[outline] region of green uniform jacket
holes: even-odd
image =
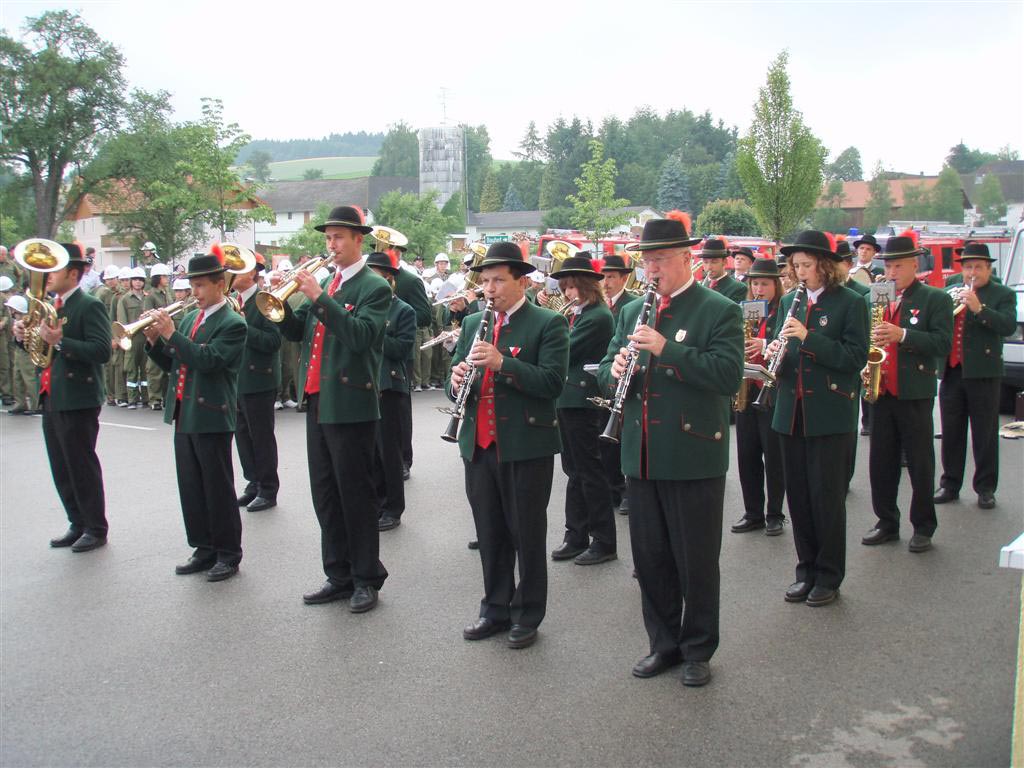
[[[744,348],[740,305],[696,282],[672,301],[659,318],[657,330],[667,339],[661,358],[643,352],[625,404],[621,448],[622,472],[629,477],[659,480],[688,480],[718,477],[726,473],[729,462],[729,417],[732,399],[742,379]],[[626,347],[643,304],[640,300],[627,305],[619,315],[614,336],[601,363],[598,382],[610,398],[614,393],[617,381],[611,377],[611,363],[621,347]],[[642,472],[641,451],[644,434],[642,421],[645,400],[647,405],[646,472]]]
[[[281,371],[280,350],[282,341],[279,326],[265,317],[258,309],[254,293],[244,305],[242,313],[246,323],[246,339],[238,376],[238,395],[278,390],[281,382]]]
[[[942,375],[945,365],[944,360],[949,354],[952,344],[952,301],[946,291],[915,281],[904,291],[900,311],[900,327],[907,329],[906,337],[903,343],[897,345],[898,400],[910,400],[934,398],[936,393],[937,377]],[[868,307],[869,296],[863,299]]]
[[[637,297],[623,291],[610,308],[613,316],[613,320],[617,321],[619,314],[623,308],[632,302],[638,300]]]
[[[710,279],[706,277],[702,285],[724,296],[732,301],[737,303],[745,300],[747,295],[747,283],[737,280],[729,274],[725,274],[717,283],[713,289],[710,288]]]
[[[102,302],[109,315],[109,309],[114,297],[114,292],[104,284],[100,283],[90,294]]]
[[[976,291],[983,309],[977,315],[968,309],[963,310],[964,320],[962,362],[962,374],[964,378],[1001,378],[1004,374],[1002,353],[1003,339],[1016,331],[1016,293],[1010,288],[991,281]],[[946,369],[946,360],[940,360],[938,367],[940,374]]]
[[[225,304],[198,328],[194,339],[188,339],[199,311],[195,308],[186,314],[180,327],[165,341],[161,337],[154,345],[146,344],[146,352],[159,367],[170,374],[165,397],[164,422],[170,424],[178,410],[177,431],[190,434],[205,433],[234,432],[236,428],[237,376],[246,336],[246,324],[240,315],[232,310],[230,304]],[[180,365],[186,365],[186,379],[180,408],[174,407]]]
[[[585,306],[569,327],[569,360],[565,386],[557,402],[557,408],[600,408],[586,399],[600,395],[596,377],[584,371],[583,365],[599,363],[605,354],[614,331],[614,322],[611,311],[605,302]]]
[[[143,302],[143,311],[147,311],[156,308],[163,308],[169,305],[172,301],[169,290],[165,288],[159,289],[152,289]]]
[[[303,342],[295,382],[299,395],[303,397],[313,338],[318,320],[325,326],[320,385],[319,423],[357,423],[379,419],[378,383],[387,313],[391,303],[392,291],[388,282],[364,266],[352,277],[343,281],[335,297],[330,297],[325,289],[334,276],[327,276],[320,284],[325,290],[314,304],[305,299],[295,311],[289,307],[280,328],[283,338]]]
[[[500,331],[497,347],[504,359],[500,370],[494,374],[494,390],[498,460],[504,462],[532,459],[557,454],[561,449],[555,405],[562,390],[567,369],[569,349],[567,320],[559,314],[525,301]],[[471,460],[475,449],[478,399],[484,371],[480,369],[469,398],[459,436],[460,453],[464,459]],[[463,361],[476,338],[483,312],[466,318],[452,360],[453,368]],[[453,400],[449,375],[445,390]]]
[[[432,308],[431,303],[427,296],[425,286],[422,279],[407,269],[401,268],[395,276],[395,295],[404,302],[414,309],[416,317],[416,323],[419,328],[430,326],[432,322]]]
[[[110,297],[110,301],[108,308],[109,319],[111,323],[117,320],[117,316],[118,308],[124,295],[117,291],[112,291],[112,296]]]
[[[870,293],[870,287],[857,281],[852,279],[848,279],[845,284],[846,287],[852,290],[860,296],[864,296]]]
[[[102,366],[111,358],[111,325],[102,302],[79,289],[75,291],[56,314],[65,320],[60,351],[54,351],[51,373],[50,408],[56,411],[68,411],[102,406],[106,400]]]
[[[409,394],[411,387],[411,364],[415,348],[416,324],[416,313],[409,305],[395,295],[388,312],[384,341],[379,386],[380,390],[394,390]]]
[[[126,325],[138,320],[144,309],[145,301],[145,297],[140,297],[131,292],[123,294],[117,306],[117,321]]]
[[[855,432],[859,411],[861,372],[866,363],[869,337],[869,317],[866,303],[854,290],[841,286],[825,290],[818,298],[806,323],[808,334],[802,344],[791,338],[788,344],[785,358],[778,371],[775,389],[775,409],[772,426],[775,431],[791,436],[796,415],[798,368],[802,371],[802,397],[803,435],[810,437]],[[787,318],[796,292],[789,292],[782,297],[772,338],[777,338]]]

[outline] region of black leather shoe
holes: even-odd
[[[198,557],[193,554],[185,563],[175,566],[175,574],[180,575],[187,575],[201,572],[209,570],[217,563],[216,556],[212,555],[208,557]]]
[[[784,598],[786,602],[795,603],[804,602],[813,588],[813,585],[807,582],[795,582],[786,590]]]
[[[959,497],[959,493],[950,489],[942,486],[935,494],[932,501],[936,504],[942,504],[951,502],[957,500]]]
[[[688,661],[684,663],[681,680],[683,685],[689,687],[700,687],[709,683],[711,679],[710,662],[702,661]]]
[[[379,531],[386,531],[391,530],[399,526],[401,523],[400,519],[386,515],[379,518],[377,526]]]
[[[464,628],[462,633],[465,640],[472,641],[481,640],[508,629],[510,625],[508,621],[503,622],[483,617],[478,619],[475,623]]]
[[[257,498],[256,492],[252,492],[246,491],[242,495],[238,497],[237,502],[239,507],[246,507]]]
[[[681,654],[678,650],[673,653],[664,654],[660,653],[653,653],[645,657],[639,661],[633,666],[632,671],[633,676],[640,678],[650,678],[658,675],[665,671],[682,663],[682,658]]]
[[[782,535],[784,521],[780,518],[772,518],[767,521],[765,533],[766,536],[777,536]]]
[[[807,596],[806,605],[813,607],[819,607],[827,605],[835,601],[839,595],[839,590],[819,586],[815,586]]]
[[[731,531],[735,533],[742,533],[765,528],[766,524],[764,520],[756,520],[744,517],[731,526]]]
[[[931,537],[919,534],[914,534],[911,538],[908,544],[908,550],[913,553],[919,553],[924,552],[932,548],[932,542]]]
[[[271,499],[259,496],[257,496],[246,508],[248,512],[257,512],[267,510],[276,507],[277,505],[276,499]]]
[[[891,541],[897,541],[899,538],[899,533],[877,528],[872,528],[866,535],[862,537],[862,545],[877,545]]]
[[[987,510],[995,508],[996,504],[996,500],[993,492],[987,491],[978,494],[978,504],[979,508]]]
[[[598,564],[618,559],[615,551],[607,551],[606,549],[595,544],[590,546],[588,549],[574,558],[575,564],[584,566]]]
[[[551,556],[552,560],[561,561],[573,559],[587,550],[587,546],[577,546],[568,542],[564,542],[559,547],[552,551]]]
[[[76,543],[82,535],[82,531],[69,527],[68,531],[60,537],[49,540],[50,546],[54,548],[58,548],[69,547]]]
[[[351,585],[345,586],[338,585],[328,580],[320,589],[303,595],[303,599],[304,603],[309,605],[326,603],[342,599],[350,598],[353,594],[353,589]]]
[[[623,496],[622,500],[618,506],[618,513],[621,515],[628,515],[630,511],[630,508],[628,496]]]
[[[234,565],[222,562],[217,562],[209,571],[206,578],[208,582],[214,582],[226,580],[238,573],[239,568],[237,564]]]
[[[537,629],[517,624],[513,624],[507,637],[506,642],[507,647],[514,649],[521,649],[526,648],[535,643],[538,635]]]
[[[101,538],[87,532],[81,535],[71,546],[71,551],[77,553],[85,552],[93,550],[103,546],[107,543],[106,537]]]
[[[471,550],[479,550],[479,540],[472,540],[467,543],[467,548]]]
[[[871,432],[870,428],[864,427],[863,426],[860,430],[860,435],[863,436],[870,436]]]
[[[378,597],[376,588],[369,586],[361,586],[356,587],[350,599],[349,610],[353,613],[363,613],[371,610],[377,605]]]

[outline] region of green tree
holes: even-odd
[[[253,178],[262,183],[269,181],[271,177],[271,171],[269,165],[273,158],[269,153],[263,150],[254,150],[249,155],[248,161],[247,165]]]
[[[900,218],[912,221],[920,221],[927,220],[931,217],[933,210],[932,196],[924,184],[908,184],[903,185],[903,205],[900,211]]]
[[[880,163],[876,165],[873,178],[869,183],[869,197],[864,211],[863,222],[863,228],[865,232],[872,232],[891,221],[894,201],[891,194],[889,182]]]
[[[574,117],[570,123],[561,118],[548,128],[545,142],[545,155],[547,162],[544,179],[542,183],[541,209],[564,205],[569,195],[577,191],[575,180],[579,175],[583,166],[591,157],[591,149],[589,143],[593,137],[590,123]]]
[[[466,153],[466,172],[469,190],[468,198],[470,210],[480,211],[481,197],[486,176],[493,166],[493,159],[490,152],[490,140],[486,125],[473,126],[463,125]]]
[[[719,183],[720,163],[712,161],[707,163],[686,168],[691,197],[692,212],[698,216],[707,204],[716,198],[716,193]]]
[[[790,92],[790,80],[786,69],[788,54],[783,50],[769,68],[766,86],[760,89],[760,96],[754,107],[754,118],[748,134],[740,140],[737,155],[737,170],[760,223],[767,236],[777,241],[793,230],[813,209],[822,188],[822,173],[825,151],[820,142],[804,124],[801,113],[794,109]]]
[[[1006,216],[1007,206],[998,177],[993,174],[986,174],[977,192],[977,207],[986,225],[996,225]]]
[[[677,210],[686,211],[690,209],[690,192],[686,174],[677,156],[673,155],[666,159],[662,166],[659,179],[656,206],[663,211]]]
[[[542,219],[543,226],[547,229],[573,229],[573,225],[572,221],[574,212],[572,208],[567,206],[556,206],[547,210]]]
[[[520,211],[527,210],[524,206],[516,188],[514,183],[510,183],[507,187],[502,206],[502,211]]]
[[[932,189],[932,213],[931,218],[938,221],[944,221],[961,226],[964,222],[964,197],[961,179],[957,171],[952,166],[946,165],[940,173],[935,185]]]
[[[303,180],[315,180],[323,178],[323,170],[319,168],[307,168],[303,173]]]
[[[971,149],[961,142],[951,148],[946,158],[946,164],[951,167],[958,173],[965,174],[974,172],[985,164],[999,159],[998,155],[978,150]]]
[[[380,154],[371,171],[371,176],[406,177],[419,177],[419,143],[417,134],[410,126],[402,121],[390,127],[381,147]]]
[[[574,180],[579,193],[567,195],[567,201],[573,205],[572,223],[576,228],[589,233],[597,251],[599,240],[617,226],[628,223],[629,215],[620,209],[631,204],[629,200],[615,197],[615,182],[617,171],[614,159],[604,159],[603,143],[596,139],[591,141],[591,160],[583,165],[580,177]]]
[[[448,218],[451,223],[452,232],[464,232],[466,227],[466,215],[465,204],[462,190],[457,190],[449,199],[441,209],[442,215]]]
[[[523,161],[534,162],[542,160],[544,153],[544,144],[537,131],[536,122],[531,120],[528,125],[527,131],[519,145],[519,151],[513,153],[513,156]]]
[[[715,199],[743,199],[745,194],[742,183],[737,172],[735,151],[730,151],[720,163],[716,188]]]
[[[479,204],[479,213],[500,211],[502,204],[502,200],[500,191],[498,187],[497,178],[492,168],[486,176]]]
[[[708,204],[697,218],[695,224],[695,231],[702,236],[714,235],[751,236],[759,236],[761,232],[754,210],[743,200],[718,200]]]
[[[80,200],[102,180],[90,163],[104,137],[115,130],[124,105],[123,57],[116,47],[100,38],[78,15],[67,11],[48,11],[27,21],[25,31],[31,40],[31,47],[0,33],[0,159],[22,167],[31,180],[35,206],[35,235],[52,239],[61,221],[79,206]],[[69,171],[74,171],[75,181],[65,190],[63,182]]]
[[[315,256],[325,252],[325,235],[314,228],[326,222],[329,212],[329,205],[325,203],[320,203],[316,210],[297,232],[284,242],[280,249],[294,258],[300,258],[304,256]]]
[[[407,236],[409,240],[408,251],[413,254],[433,254],[445,249],[448,233],[462,229],[437,207],[438,190],[431,190],[422,196],[411,193],[403,193],[396,190],[385,194],[381,197],[375,212],[377,221],[382,225],[393,227]]]
[[[833,178],[828,184],[822,197],[825,205],[815,209],[812,215],[812,227],[820,231],[838,232],[846,228],[846,224],[848,217],[842,207],[844,196],[842,179]]]
[[[825,176],[829,179],[837,179],[843,181],[858,181],[863,179],[863,172],[859,150],[855,147],[851,146],[842,151],[833,162],[826,165],[825,170]]]

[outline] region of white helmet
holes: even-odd
[[[289,259],[282,259],[277,266],[277,270],[280,272],[287,272],[293,270],[293,266]]]
[[[151,241],[147,241],[142,247],[142,250],[156,252],[156,247]]]
[[[450,261],[446,253],[440,251],[435,257],[433,262],[435,266],[439,262],[443,262],[449,265]]]
[[[5,303],[6,306],[19,313],[23,314],[27,314],[28,310],[27,298],[21,294],[16,294],[8,299]]]
[[[9,291],[13,288],[14,284],[12,279],[5,275],[0,277],[0,292],[5,292]]]
[[[167,264],[159,263],[153,266],[150,271],[151,277],[156,276],[169,276],[171,273],[170,268]]]
[[[118,273],[118,279],[122,280],[126,280],[132,277],[132,268],[125,266],[126,267],[121,267]]]
[[[176,278],[172,285],[172,290],[178,291],[179,290],[190,290],[191,288],[189,280],[184,278]]]
[[[544,283],[546,278],[543,272],[536,270],[528,274],[531,281],[537,283]]]
[[[144,268],[140,266],[138,266],[131,269],[129,274],[130,278],[135,279],[141,279],[145,280],[146,276]]]
[[[102,280],[116,279],[119,276],[120,268],[113,264],[109,264],[104,270],[102,274]]]

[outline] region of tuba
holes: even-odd
[[[222,243],[220,247],[224,256],[224,264],[226,268],[225,295],[231,307],[237,312],[242,312],[238,302],[234,297],[229,296],[235,277],[252,271],[256,266],[255,254],[247,248],[234,243]]]
[[[255,299],[258,310],[272,322],[279,323],[283,321],[286,315],[286,302],[298,288],[296,277],[299,272],[306,271],[312,274],[329,264],[333,254],[310,259],[287,273],[274,290],[264,290],[257,293]]]
[[[47,274],[65,269],[71,257],[66,249],[58,243],[47,239],[33,238],[19,243],[14,250],[15,261],[30,273],[30,283],[26,293],[28,311],[23,321],[25,331],[24,346],[34,365],[40,368],[47,368],[52,364],[53,348],[42,339],[38,333],[43,322],[53,329],[64,322],[58,319],[56,309],[46,299]]]

